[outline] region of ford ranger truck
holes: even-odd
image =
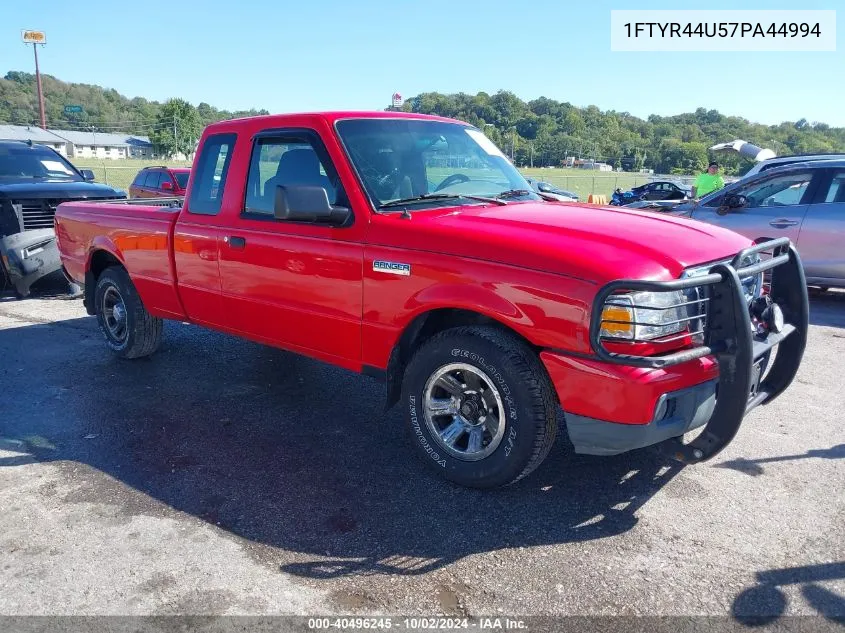
[[[601,208],[543,200],[481,130],[456,120],[393,112],[344,112],[256,117],[215,123],[204,129],[182,207],[161,207],[122,203],[71,202],[59,205],[55,227],[65,274],[84,286],[84,306],[98,321],[108,347],[121,358],[144,358],[160,347],[164,319],[184,321],[295,352],[386,381],[388,406],[400,401],[412,445],[431,468],[453,483],[482,488],[506,485],[528,475],[546,458],[557,434],[560,409],[575,453],[610,455],[654,445],[686,463],[710,459],[731,441],[749,411],[776,398],[792,382],[803,356],[808,328],[807,291],[797,251],[785,238],[757,244],[733,232],[691,220],[619,208]]]

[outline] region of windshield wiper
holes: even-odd
[[[529,194],[533,192],[526,189],[510,189],[502,192],[496,195],[497,199],[511,198]]]
[[[461,198],[499,205],[503,205],[507,204],[504,200],[476,195],[464,194],[431,193],[390,201],[379,205],[379,209],[403,206],[409,204],[431,200],[452,199],[457,199]]]

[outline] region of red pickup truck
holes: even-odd
[[[560,408],[575,452],[605,456],[657,444],[679,460],[694,462],[709,458],[730,442],[747,412],[781,393],[792,382],[803,355],[808,327],[807,291],[797,252],[785,238],[756,245],[736,233],[694,221],[617,208],[605,208],[544,200],[478,128],[454,120],[413,114],[345,112],[257,117],[216,123],[204,130],[183,207],[87,202],[61,203],[56,214],[56,231],[65,274],[84,287],[84,305],[98,320],[108,346],[122,358],[151,355],[161,343],[163,319],[186,321],[302,354],[386,380],[388,406],[401,400],[411,439],[426,463],[451,481],[474,487],[498,487],[520,479],[543,462],[556,436]]]

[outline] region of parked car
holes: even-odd
[[[845,159],[795,163],[767,170],[727,186],[702,198],[697,205],[686,203],[676,206],[673,213],[733,230],[753,240],[786,237],[799,249],[808,284],[824,287],[845,287],[845,185]]]
[[[115,199],[126,198],[124,192],[102,184],[94,183],[94,173],[89,170],[79,170],[51,147],[23,141],[0,141],[0,280],[6,278],[18,297],[26,297],[35,281],[60,270],[60,264],[53,225],[56,206],[64,201],[78,199]]]
[[[633,197],[639,200],[680,200],[689,197],[691,193],[690,189],[682,187],[672,182],[666,181],[655,181],[632,188],[631,190]]]
[[[577,453],[611,455],[655,444],[684,463],[708,459],[730,443],[747,412],[777,396],[792,382],[802,357],[808,329],[808,299],[798,255],[787,239],[758,246],[735,232],[685,219],[628,210],[544,201],[504,156],[476,127],[451,119],[396,112],[345,112],[254,117],[215,123],[204,129],[182,209],[139,204],[126,214],[126,204],[79,202],[60,205],[56,221],[63,266],[70,278],[84,285],[84,306],[97,320],[108,347],[121,358],[150,356],[161,343],[163,318],[187,321],[299,353],[385,380],[388,406],[401,401],[407,429],[422,460],[445,479],[482,489],[508,484],[530,474],[548,455],[558,430],[557,413],[563,407],[568,435]],[[762,295],[763,272],[772,270],[771,293]],[[457,166],[444,178],[442,156]],[[700,435],[687,444],[680,439],[691,429]],[[777,352],[764,379],[763,369],[777,344]],[[773,259],[759,261],[763,250],[775,251]]]
[[[548,199],[566,202],[576,202],[580,199],[576,193],[561,189],[548,182],[540,181],[533,178],[524,178],[530,184],[532,189],[536,192],[543,194]]]
[[[129,189],[129,198],[183,197],[186,191],[190,173],[190,168],[170,168],[162,166],[146,167],[139,171]]]

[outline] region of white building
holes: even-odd
[[[148,136],[143,136],[86,131],[77,131],[53,129],[45,130],[35,126],[0,125],[0,140],[9,140],[30,141],[51,147],[67,158],[93,158],[107,160],[117,160],[131,158],[153,158],[153,147]]]
[[[124,134],[119,134],[90,131],[53,130],[53,133],[67,142],[67,155],[71,158],[92,158],[117,160],[131,158],[152,158],[152,146],[147,137],[135,137]]]
[[[67,141],[53,133],[36,126],[28,126],[4,125],[0,125],[0,140],[33,141],[31,142],[48,146],[54,149],[64,156],[68,157],[67,148]]]

